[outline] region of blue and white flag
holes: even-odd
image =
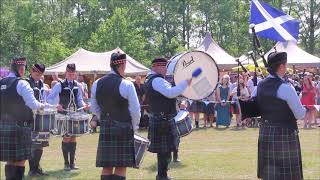
[[[266,3],[260,2],[257,0],[251,0],[251,9],[250,24],[254,25],[257,36],[274,40],[275,41],[293,41],[297,42],[299,34],[299,21],[279,10],[274,8]]]

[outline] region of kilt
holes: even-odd
[[[188,109],[190,112],[199,113],[205,113],[206,111],[206,104],[202,101],[193,101]]]
[[[100,120],[100,132],[96,160],[96,167],[133,167],[135,164],[134,137],[134,134],[131,122],[123,123],[116,121],[112,121]]]
[[[257,174],[258,178],[266,179],[279,180],[303,179],[303,175],[300,144],[297,130],[286,128],[266,125],[262,125],[259,132],[258,149],[258,170]]]
[[[215,103],[210,103],[206,105],[206,112],[204,112],[208,115],[213,114],[214,116],[215,112]]]
[[[28,127],[18,126],[16,122],[17,121],[0,121],[0,161],[15,161],[26,160],[30,158],[31,156],[31,127],[27,126]]]
[[[176,151],[180,142],[180,139],[177,130],[174,118],[172,117],[166,117],[154,115],[151,115],[150,118],[148,132],[148,139],[151,141],[148,151],[154,153],[163,153]]]

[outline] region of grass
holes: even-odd
[[[181,163],[170,163],[169,175],[177,179],[256,179],[258,128],[247,128],[243,130],[237,130],[232,127],[228,129],[202,128],[195,130],[189,135],[181,139],[180,152]],[[77,159],[76,163],[82,170],[67,172],[63,171],[63,159],[61,149],[61,137],[54,137],[50,139],[50,146],[44,149],[44,154],[41,162],[42,168],[51,176],[41,179],[76,179],[83,180],[100,179],[100,175],[101,169],[95,167],[95,162],[98,137],[98,134],[84,135],[78,139],[77,154]],[[304,175],[305,179],[320,179],[320,128],[315,129],[300,129],[300,138],[302,150],[303,166]],[[142,166],[139,170],[130,168],[127,172],[127,179],[155,179],[157,171],[156,158],[154,154],[147,152],[144,159]],[[1,163],[1,179],[4,179],[4,162]],[[29,168],[26,162],[26,179],[30,179],[27,174]],[[147,137],[147,131],[141,131],[140,135]]]

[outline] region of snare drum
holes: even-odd
[[[67,121],[70,119],[69,116],[63,114],[57,113],[55,117],[56,121],[56,134],[59,135],[64,135],[66,133],[66,129]]]
[[[148,148],[150,144],[150,141],[148,139],[141,136],[135,134],[134,137],[134,141],[135,157],[135,167],[133,168],[139,168],[143,160],[144,155]]]
[[[183,137],[191,133],[193,128],[192,121],[190,117],[189,116],[189,112],[184,110],[180,110],[177,115],[176,115],[174,119],[175,119],[176,125],[177,130],[180,137]]]
[[[35,114],[33,126],[33,131],[41,133],[44,132],[44,133],[48,133],[55,128],[55,116],[57,112],[55,109],[48,108],[40,111],[36,111]]]
[[[87,113],[81,112],[76,112],[74,113],[70,113],[69,116],[70,117],[68,121],[67,119],[66,126],[66,133],[68,133],[70,135],[79,136],[88,132],[88,126],[89,116]]]
[[[50,135],[49,133],[42,133],[40,134],[36,132],[32,132],[31,137],[32,137],[32,141],[35,142],[49,141]]]
[[[197,77],[192,79],[191,85],[187,87],[187,89],[183,92],[183,96],[193,100],[199,100],[208,97],[214,90],[217,86],[219,79],[219,72],[218,67],[216,63],[212,57],[206,53],[201,51],[192,51],[184,53],[175,56],[171,58],[167,66],[167,75],[173,77],[175,84],[179,84],[180,82],[192,77],[192,72],[200,67],[202,69],[202,73]]]

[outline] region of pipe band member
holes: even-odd
[[[56,99],[59,98],[58,113],[66,115],[67,111],[64,110],[73,111],[77,111],[77,109],[83,107],[87,110],[90,106],[86,104],[83,99],[82,91],[80,90],[80,86],[79,82],[75,81],[76,77],[76,64],[67,64],[65,75],[65,79],[56,83],[49,94],[47,99],[50,104],[54,104]],[[75,155],[77,143],[75,136],[67,133],[63,135],[62,146],[61,146],[64,159],[64,170],[67,171],[80,169],[75,165]],[[68,160],[70,156],[70,161]]]
[[[270,75],[259,83],[255,94],[259,111],[260,111],[262,119],[262,124],[259,131],[258,148],[258,170],[257,174],[258,178],[267,179],[275,179],[279,180],[284,179],[303,179],[301,152],[299,138],[298,134],[297,119],[302,119],[305,115],[306,110],[302,105],[292,85],[284,80],[284,76],[287,68],[287,52],[274,52],[268,55],[268,70]]]
[[[29,84],[26,80],[22,79],[24,75],[27,63],[26,58],[21,58],[14,58],[11,62],[11,69],[9,75],[0,81],[1,97],[1,105],[0,128],[0,161],[7,162],[5,166],[5,176],[7,180],[20,180],[23,178],[25,169],[25,161],[31,158],[31,123],[33,119],[33,114],[32,110],[38,110],[45,107],[50,107],[37,101]]]
[[[145,84],[146,84],[146,97],[148,100],[151,114],[149,122],[148,138],[151,142],[150,146],[147,150],[153,153],[157,153],[158,167],[158,173],[156,179],[159,180],[165,180],[170,179],[167,174],[168,169],[168,165],[171,160],[171,152],[176,151],[179,143],[179,136],[176,127],[174,118],[177,114],[176,103],[176,97],[183,93],[187,86],[191,84],[191,79],[183,81],[179,84],[173,87],[169,82],[164,79],[167,69],[167,60],[164,58],[157,58],[152,61],[152,69],[151,73],[147,76]]]
[[[91,111],[96,114],[100,122],[100,130],[99,141],[97,150],[96,163],[96,167],[102,167],[101,180],[122,180],[126,179],[126,168],[135,166],[134,134],[134,133],[139,127],[141,113],[140,112],[140,106],[137,94],[133,83],[130,81],[123,78],[125,73],[126,65],[126,54],[119,53],[112,53],[110,62],[111,72],[93,83],[91,94]],[[96,123],[93,119],[91,126],[95,127]]]
[[[40,166],[40,162],[43,152],[43,147],[45,147],[49,146],[49,142],[47,141],[39,141],[35,138],[40,135],[39,134],[38,132],[32,131],[32,140],[31,153],[31,157],[29,160],[29,176],[45,176],[49,174],[44,173],[41,167]],[[49,91],[44,85],[44,84],[41,80],[42,75],[45,71],[45,65],[43,64],[34,64],[30,70],[30,74],[28,79],[27,80],[33,90],[35,98],[40,102],[45,102],[46,96]]]

